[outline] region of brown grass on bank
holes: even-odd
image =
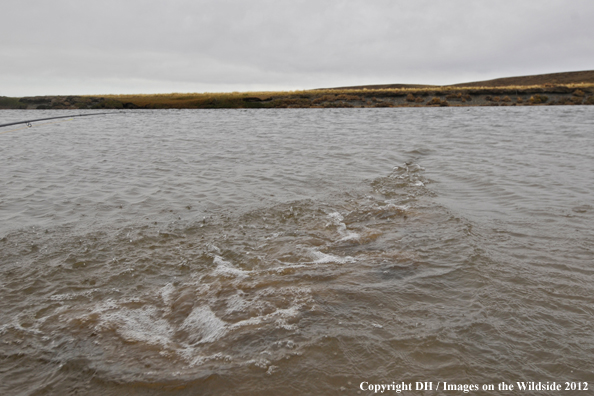
[[[533,95],[529,100],[530,103],[535,104],[541,104],[545,103],[550,99],[545,95],[535,94],[537,95]]]
[[[17,98],[0,97],[0,108],[50,108],[54,109],[71,108],[91,109],[102,108],[265,108],[292,107],[311,107],[359,105],[371,106],[379,102],[386,102],[395,105],[421,105],[431,101],[432,97],[446,98],[455,106],[477,99],[477,105],[482,103],[481,97],[486,99],[489,105],[511,104],[511,97],[517,98],[515,103],[536,104],[557,104],[561,103],[582,104],[591,104],[594,91],[594,70],[586,71],[548,74],[514,77],[445,86],[400,84],[375,85],[296,91],[237,92],[227,93],[191,93],[107,95],[56,96]],[[547,94],[552,96],[550,101],[543,101]]]
[[[584,97],[585,95],[585,94],[582,90],[578,89],[577,90],[573,92],[573,96],[580,97]]]
[[[573,90],[575,96],[585,95],[585,91],[591,92],[594,87],[594,83],[578,83],[546,87],[541,85],[525,86],[502,86],[495,88],[487,86],[476,86],[469,88],[456,86],[377,89],[378,90],[364,89],[283,91],[216,93],[174,93],[168,94],[102,95],[107,100],[111,99],[126,103],[132,103],[136,106],[143,108],[224,108],[247,107],[279,107],[283,101],[292,100],[300,100],[300,104],[293,105],[321,105],[327,102],[336,102],[360,101],[364,103],[377,97],[403,97],[410,103],[421,103],[425,101],[421,96],[436,96],[443,95],[450,100],[465,102],[472,100],[470,93],[474,95],[480,95],[482,91],[486,93],[496,90],[504,97],[530,91],[538,90],[546,92],[556,89]],[[489,94],[486,99],[490,101],[494,98]]]
[[[461,92],[466,93],[470,90],[475,91],[489,91],[495,88],[487,86],[475,86],[471,88],[452,86],[445,86],[443,87],[417,88],[381,89],[374,90],[368,89],[351,89],[339,90],[335,89],[321,90],[285,91],[277,91],[218,93],[181,93],[159,94],[123,94],[101,95],[85,95],[83,96],[94,97],[98,96],[120,100],[133,99],[138,100],[155,98],[165,101],[179,101],[216,98],[234,98],[257,97],[262,99],[281,96],[306,95],[314,95],[317,97],[325,95],[334,95],[338,96],[341,94],[369,97],[379,93],[402,93],[404,97],[408,94],[421,94],[425,92],[441,92],[445,94],[452,92]],[[518,90],[545,89],[554,87],[545,87],[541,85],[535,85],[525,86],[511,85],[497,87],[498,90],[507,90],[511,91]],[[577,90],[585,88],[594,88],[594,83],[577,83],[575,84],[561,84],[553,86]]]

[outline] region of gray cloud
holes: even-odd
[[[220,1],[128,1],[10,0],[4,2],[0,22],[0,95],[16,96],[42,94],[186,92],[289,89],[302,89],[329,86],[382,83],[426,83],[443,84],[515,75],[591,69],[594,63],[590,23],[594,16],[594,3],[589,0],[561,1],[557,0],[480,2],[468,0],[434,1],[410,1],[376,0],[372,2],[328,0],[324,1]]]

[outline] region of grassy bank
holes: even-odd
[[[561,86],[514,86],[494,88],[490,87],[438,87],[371,89],[363,88],[314,90],[286,92],[269,92],[182,94],[150,95],[116,95],[105,98],[140,108],[316,108],[339,107],[384,107],[490,105],[518,104],[523,105],[546,104],[594,104],[591,98],[594,91],[594,84],[570,84]]]
[[[299,108],[396,107],[457,106],[523,106],[546,105],[594,105],[594,82],[583,83],[561,84],[493,86],[475,86],[469,87],[464,84],[457,86],[411,86],[395,88],[374,88],[358,87],[338,89],[323,89],[282,92],[187,93],[132,95],[79,96],[43,96],[18,98],[0,97],[0,108],[9,109],[202,109]]]
[[[594,105],[594,70],[512,77],[442,86],[411,84],[395,84],[362,86],[283,92],[188,93],[156,94],[143,95],[67,96],[42,96],[17,98],[0,97],[0,108],[9,109],[161,109],[173,108],[182,109],[280,108],[381,107],[469,106],[523,106],[546,105]]]

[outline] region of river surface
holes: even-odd
[[[18,126],[0,128],[0,393],[8,395],[299,395],[370,394],[369,384],[412,383],[413,391],[404,394],[465,394],[443,390],[443,381],[453,385],[515,383],[519,381],[587,383],[589,395],[594,385],[594,107],[367,109],[187,110],[128,111],[116,114],[40,122],[29,128]],[[74,111],[4,111],[0,123],[78,113]],[[433,382],[433,392],[414,391],[416,381]],[[536,394],[577,394],[566,390]]]

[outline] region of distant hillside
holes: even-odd
[[[561,85],[585,83],[594,83],[594,70],[587,71],[567,72],[525,76],[509,77],[490,80],[445,85],[451,87],[494,87],[517,86],[528,86]],[[368,85],[330,88],[325,88],[330,90],[363,89],[376,90],[383,89],[399,89],[408,88],[412,89],[421,88],[436,88],[445,86],[414,84],[384,84],[380,85]]]
[[[571,72],[503,78],[492,80],[463,83],[446,86],[403,84],[372,85],[298,91],[274,92],[194,93],[181,93],[146,95],[64,96],[40,96],[16,98],[0,96],[0,109],[37,109],[42,110],[81,109],[221,109],[242,108],[246,109],[285,108],[417,107],[472,106],[527,106],[560,105],[594,105],[594,71]]]
[[[594,70],[584,71],[556,73],[513,77],[501,78],[490,80],[455,84],[449,85],[456,87],[478,87],[476,86],[489,87],[518,86],[525,86],[544,85],[548,84],[553,85],[560,85],[584,83],[594,83]]]

